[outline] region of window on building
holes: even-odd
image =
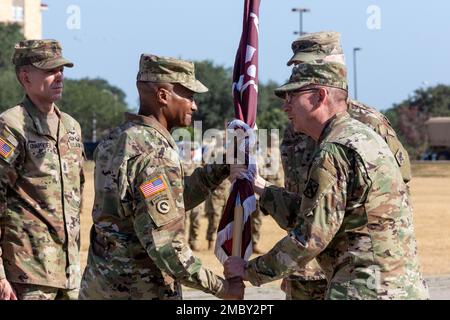
[[[13,6],[12,9],[12,21],[15,22],[23,22],[24,20],[24,8],[19,6]]]

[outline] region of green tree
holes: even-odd
[[[4,69],[14,70],[13,66],[11,62],[12,55],[14,51],[14,47],[16,43],[24,39],[24,37],[21,32],[21,27],[17,24],[6,24],[0,23],[0,70],[6,70]]]
[[[120,89],[109,84],[106,80],[100,79],[89,79],[85,78],[80,80],[65,80],[65,87],[62,100],[58,103],[63,111],[73,116],[80,123],[85,141],[92,141],[93,137],[93,127],[94,117],[96,120],[97,139],[99,139],[112,129],[123,121],[123,113],[129,110],[125,102],[125,93]]]
[[[211,128],[224,129],[224,124],[226,120],[232,120],[234,117],[234,110],[231,93],[232,78],[231,69],[216,65],[210,61],[200,61],[195,63],[196,67],[196,77],[209,88],[208,93],[196,95],[196,100],[199,110],[194,115],[194,120],[198,121],[201,120],[203,125],[203,131]]]
[[[0,112],[1,112],[14,105],[20,100],[23,95],[22,89],[16,78],[14,65],[11,62],[11,58],[14,51],[14,47],[16,43],[24,39],[19,25],[15,24],[4,24],[0,23]]]
[[[274,90],[279,86],[276,82],[270,81],[266,84],[260,84],[259,88],[258,107],[257,123],[259,128],[269,129],[280,129],[280,134],[282,134],[288,123],[288,119],[286,114],[282,111],[282,107],[283,101],[274,94]]]
[[[232,82],[232,69],[216,65],[210,61],[200,61],[195,63],[197,77],[209,88],[209,92],[205,94],[197,95],[196,99],[199,109],[193,119],[203,121],[203,129],[216,128],[222,129],[226,120],[230,120],[234,118],[234,109],[231,92]],[[274,95],[273,90],[279,85],[271,80],[268,84],[260,84],[259,89],[258,106],[257,123],[259,128],[265,128],[269,129],[274,128],[284,128],[288,121],[287,117],[281,109],[282,101]]]
[[[9,108],[16,105],[20,101],[24,94],[22,88],[18,82],[15,72],[10,70],[4,70],[0,69],[0,113]]]

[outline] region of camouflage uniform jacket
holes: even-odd
[[[302,194],[307,180],[308,170],[310,164],[316,147],[316,142],[305,134],[295,133],[291,125],[285,131],[283,140],[280,148],[283,167],[286,173],[285,178],[285,186],[287,191]],[[409,157],[407,152],[399,140],[388,119],[378,111],[357,101],[350,100],[348,112],[351,117],[369,126],[385,140],[394,155],[399,166],[404,180],[407,184],[411,179],[411,169]],[[301,270],[300,278],[307,280],[316,280],[325,278],[324,273],[320,269],[316,261],[313,260],[307,265],[305,270]],[[292,226],[293,220],[282,215],[286,212],[281,212],[274,210],[269,203],[270,208],[265,208],[265,203],[260,201],[260,205],[263,212],[270,211],[272,216],[283,229],[289,230]]]
[[[1,182],[0,195],[5,206],[0,213],[1,248],[0,253],[0,278],[5,277],[11,282],[39,285],[69,289],[79,289],[80,277],[80,263],[79,259],[80,239],[80,216],[82,189],[84,181],[83,168],[83,149],[80,126],[75,120],[55,107],[55,111],[60,120],[57,137],[52,136],[46,120],[27,96],[21,104],[4,112],[0,117],[0,141],[3,151],[0,157],[0,172]]]
[[[329,283],[327,299],[428,299],[428,292],[419,270],[416,242],[413,227],[412,211],[408,191],[395,159],[387,145],[381,137],[360,122],[350,118],[346,111],[331,119],[321,136],[320,142],[309,170],[308,180],[302,196],[301,205],[297,194],[284,193],[283,210],[295,212],[297,218],[293,230],[267,254],[249,262],[247,273],[249,280],[254,284],[259,285],[286,276],[316,257],[327,277]],[[265,201],[275,201],[270,198],[273,193],[264,193],[262,197]]]
[[[185,240],[185,212],[193,208],[202,202],[213,188],[217,187],[229,174],[229,167],[225,165],[212,165],[199,168],[189,177],[185,177],[175,142],[168,131],[153,117],[149,117],[127,114],[127,122],[116,129],[98,145],[95,156],[96,163],[95,176],[95,196],[88,262],[82,280],[80,298],[85,299],[182,299],[180,283],[213,294],[220,294],[224,289],[224,280],[202,266],[201,261],[193,255]]]

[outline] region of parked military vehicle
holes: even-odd
[[[423,158],[425,160],[450,160],[450,117],[433,117],[426,122],[428,143],[428,149]]]

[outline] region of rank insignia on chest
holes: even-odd
[[[311,179],[310,179],[304,191],[304,194],[307,198],[312,199],[316,194],[318,190],[319,186],[319,184],[315,181]]]
[[[0,137],[0,155],[5,159],[9,158],[14,150],[15,148],[4,139]]]
[[[152,196],[162,192],[167,189],[167,185],[164,180],[162,176],[158,176],[158,177],[144,183],[139,187],[141,192],[143,195],[145,199],[147,199]]]

